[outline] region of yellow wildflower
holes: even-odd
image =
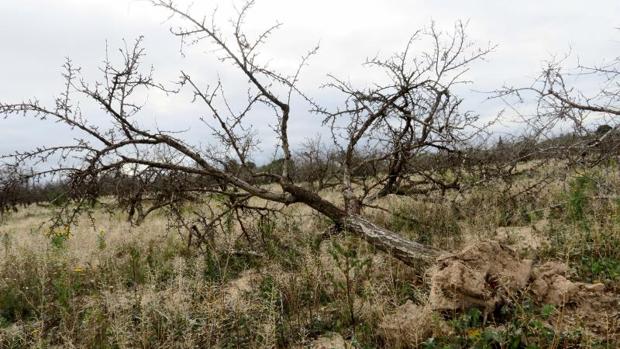
[[[479,337],[481,334],[481,330],[478,328],[470,328],[467,332],[467,334],[468,338],[473,339]]]

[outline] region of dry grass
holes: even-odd
[[[165,217],[154,215],[138,228],[127,223],[123,215],[96,211],[93,222],[84,216],[67,237],[51,237],[41,225],[50,216],[50,209],[30,207],[6,218],[0,227],[0,347],[161,348],[216,347],[222,348],[297,347],[334,345],[361,348],[384,347],[506,347],[510,345],[548,347],[616,347],[618,338],[614,309],[596,308],[597,316],[586,316],[574,308],[556,308],[534,302],[527,294],[514,295],[515,300],[485,320],[474,310],[462,313],[433,315],[433,328],[420,335],[412,328],[401,338],[388,331],[391,319],[408,318],[398,312],[426,303],[429,281],[424,270],[414,270],[381,253],[352,236],[338,236],[317,246],[315,237],[328,224],[305,207],[293,206],[269,227],[256,227],[256,233],[268,238],[257,247],[264,253],[264,258],[230,254],[230,247],[242,243],[234,231],[218,238],[221,246],[205,253],[190,249],[176,231],[169,229]],[[498,186],[481,189],[464,197],[426,199],[423,203],[409,198],[387,197],[378,204],[396,211],[394,216],[379,210],[368,210],[366,214],[409,237],[453,251],[472,241],[491,238],[503,241],[536,261],[559,260],[570,263],[573,280],[602,281],[613,296],[620,290],[620,200],[620,179],[617,169],[603,169],[570,175],[566,181],[558,179],[542,192],[508,201]]]

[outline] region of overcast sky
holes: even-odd
[[[620,54],[620,2],[616,0],[523,0],[519,1],[481,0],[316,0],[310,1],[258,0],[247,27],[251,30],[279,21],[284,24],[265,51],[277,67],[292,67],[301,55],[318,43],[321,49],[307,70],[303,86],[308,94],[330,104],[330,94],[317,89],[328,73],[355,81],[363,81],[366,76],[360,65],[368,56],[387,55],[402,49],[413,32],[435,20],[438,27],[450,29],[457,20],[469,21],[467,35],[482,46],[491,43],[498,46],[484,63],[475,65],[467,77],[475,82],[462,92],[466,98],[466,107],[486,116],[495,114],[502,106],[495,102],[485,102],[487,95],[477,92],[493,90],[505,84],[522,85],[534,78],[545,60],[571,52],[583,62],[596,63]],[[235,80],[230,66],[217,64],[208,45],[193,49],[184,58],[179,52],[179,41],[171,35],[165,12],[151,8],[148,2],[137,0],[0,0],[0,102],[14,102],[33,97],[49,103],[62,89],[61,67],[66,56],[82,67],[87,79],[96,80],[96,69],[104,58],[106,45],[113,49],[144,34],[148,57],[145,62],[154,66],[156,79],[165,82],[175,81],[181,69],[207,80],[221,76],[232,96],[246,92],[242,81]],[[200,105],[191,105],[186,95],[170,97],[152,94],[146,100],[148,107],[143,111],[162,128],[178,130],[189,129],[188,137],[198,143],[209,136],[196,120],[206,112]],[[0,121],[0,153],[31,148],[39,144],[58,144],[75,135],[59,125],[20,118]],[[290,136],[294,144],[321,131],[319,121],[304,108],[295,109]],[[225,20],[230,16],[230,1],[195,1],[194,11],[208,13],[219,2],[218,16]],[[263,135],[265,152],[274,143],[269,132],[270,119],[264,120],[254,120],[256,129]],[[94,120],[103,117],[98,109],[83,107]]]

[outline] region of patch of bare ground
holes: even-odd
[[[548,220],[540,220],[533,225],[523,226],[497,227],[495,230],[493,239],[510,246],[519,251],[535,251],[548,242],[543,233],[543,228],[548,224]]]
[[[314,349],[345,349],[354,348],[349,344],[345,340],[340,334],[331,332],[333,333],[328,333],[320,337],[315,340],[310,344],[309,348]]]
[[[256,285],[260,277],[257,271],[251,269],[242,272],[239,277],[231,281],[225,288],[223,293],[224,295],[226,305],[233,308],[238,307],[241,305],[243,299],[243,295],[252,291]]]

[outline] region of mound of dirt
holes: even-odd
[[[562,307],[561,318],[553,323],[559,330],[564,326],[575,326],[607,338],[615,338],[620,331],[611,329],[620,327],[620,297],[611,293],[606,293],[604,284],[591,284],[572,282],[567,278],[568,268],[565,264],[557,262],[548,262],[540,266],[534,267],[531,260],[519,258],[516,252],[496,241],[484,241],[471,244],[459,252],[439,258],[438,265],[431,270],[431,289],[428,304],[421,306],[408,302],[396,309],[392,314],[385,316],[380,325],[382,335],[388,344],[395,347],[410,346],[417,346],[430,337],[449,333],[450,329],[440,315],[442,311],[462,311],[475,307],[490,313],[518,292],[529,292],[541,303],[557,305]]]
[[[432,309],[438,311],[451,311],[467,309],[473,307],[480,308],[487,312],[491,312],[500,304],[506,301],[510,295],[518,292],[530,290],[537,300],[545,304],[562,305],[569,303],[576,303],[590,296],[594,293],[602,293],[606,287],[602,284],[589,284],[570,281],[566,276],[569,268],[564,263],[554,262],[549,262],[534,268],[531,260],[519,258],[516,252],[502,244],[495,241],[483,241],[469,245],[460,252],[442,257],[438,261],[438,266],[432,271],[431,288],[429,303]]]
[[[563,330],[574,328],[582,328],[585,335],[608,341],[620,341],[620,295],[612,291],[607,291],[605,285],[601,283],[591,284],[571,281],[567,278],[568,268],[565,264],[556,262],[548,262],[538,267],[533,269],[530,290],[537,300],[542,303],[558,305],[562,307],[562,311],[556,313],[551,320],[556,329]]]
[[[548,262],[533,271],[533,280],[531,286],[532,293],[537,297],[539,301],[549,304],[561,305],[567,303],[576,296],[579,290],[579,285],[568,280],[565,276],[569,268],[565,264],[557,262]]]
[[[508,294],[525,288],[528,284],[532,269],[532,260],[521,260],[514,251],[496,241],[483,241],[468,246],[458,253],[441,257],[436,268],[432,271],[431,290],[429,297],[429,304],[433,310],[460,310],[474,307],[483,309],[490,312],[503,302]]]
[[[537,250],[543,245],[548,243],[544,236],[541,232],[544,226],[549,223],[545,220],[541,220],[532,226],[521,226],[499,227],[495,229],[495,235],[493,239],[498,241],[501,243],[509,245],[519,251],[533,251]]]

